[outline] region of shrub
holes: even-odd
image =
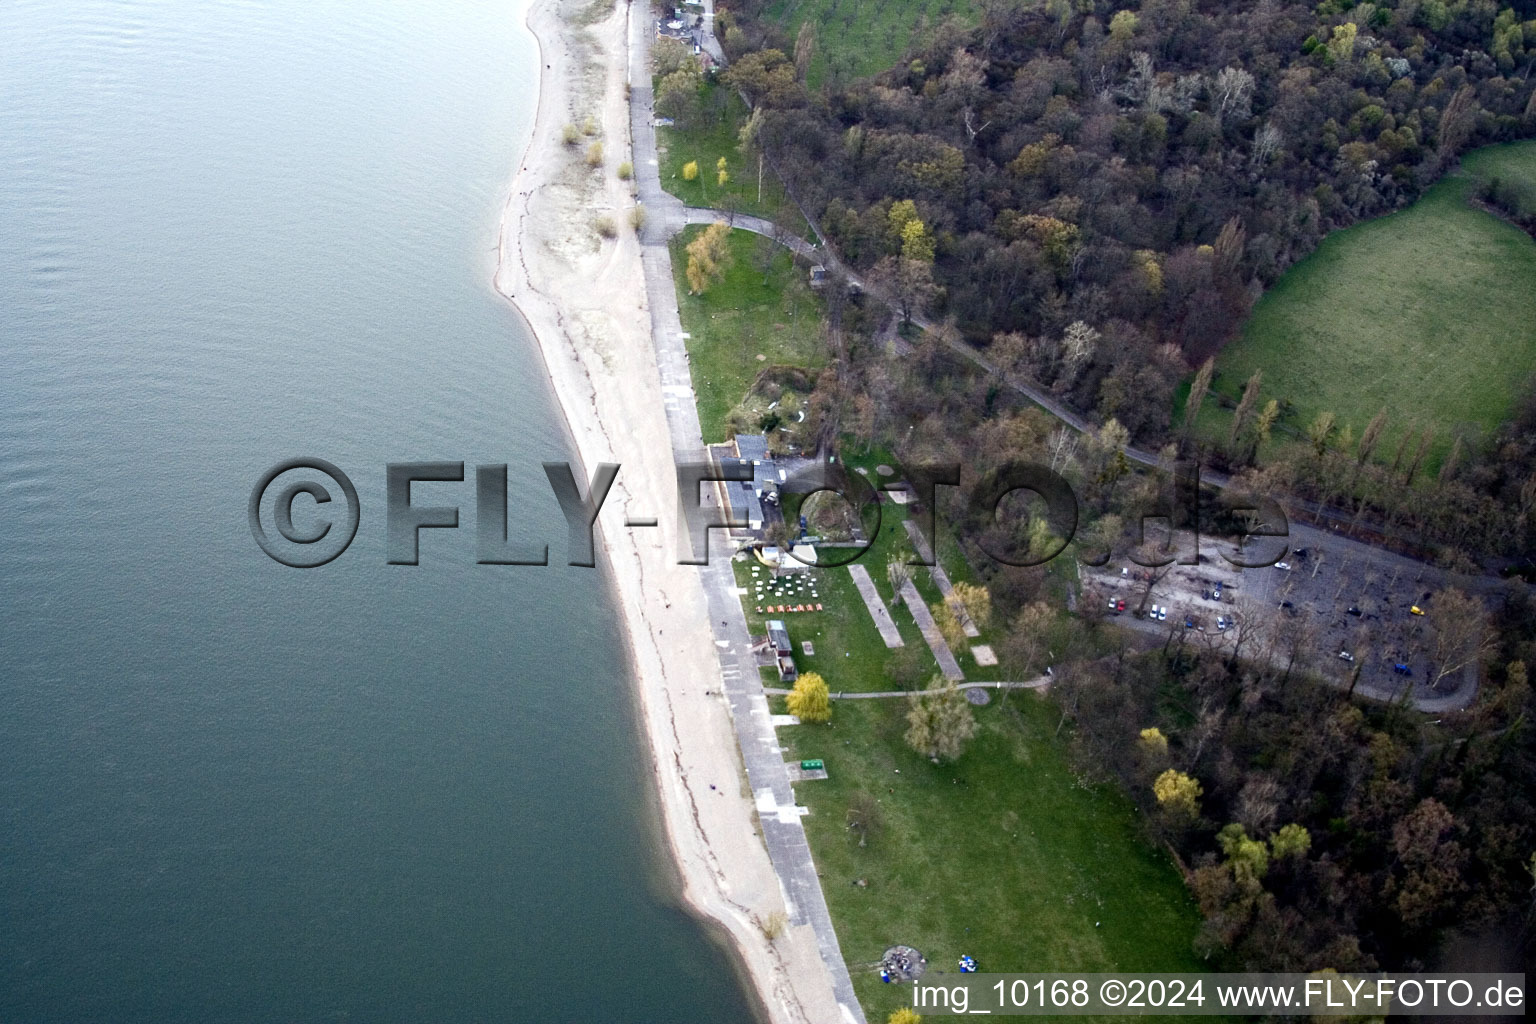
[[[562,144],[568,146],[574,146],[580,138],[580,133],[578,128],[573,124],[567,123],[562,129],[561,134]]]
[[[594,141],[587,147],[585,159],[588,166],[595,168],[601,165],[603,161],[603,145],[601,141]]]
[[[786,699],[790,713],[797,716],[803,723],[824,723],[831,719],[830,697],[826,683],[818,673],[809,672],[799,676],[792,691]]]
[[[593,222],[594,227],[600,236],[606,239],[610,239],[615,237],[617,233],[615,222],[612,217],[604,215],[596,218]]]
[[[633,175],[633,164],[629,161],[623,161],[618,165],[617,172],[619,179],[627,181],[632,179]]]
[[[682,171],[684,179],[688,181],[692,181],[697,179],[699,172],[697,161],[690,161],[684,165]]]
[[[646,221],[646,212],[644,207],[640,206],[636,206],[630,209],[629,218],[631,226],[637,233],[642,229]]]
[[[595,118],[589,115],[584,120],[582,126],[582,131],[585,135],[590,136],[596,135],[598,131],[598,126]]]
[[[765,937],[771,941],[776,939],[783,934],[787,925],[787,918],[784,912],[780,910],[775,910],[767,915],[767,917],[760,920],[760,927]]]

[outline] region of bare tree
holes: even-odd
[[[1492,649],[1494,637],[1489,627],[1488,614],[1480,599],[1453,588],[1442,592],[1437,596],[1432,608],[1434,637],[1431,646],[1433,662],[1430,679],[1430,686],[1437,691],[1444,689],[1455,690],[1454,678]],[[1453,680],[1448,686],[1445,680]]]

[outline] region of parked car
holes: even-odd
[[[1119,599],[1116,603],[1116,612],[1125,612],[1127,605],[1125,599]]]
[[[1337,654],[1339,659],[1348,662],[1354,662],[1355,658],[1353,654],[1347,651],[1341,651]]]
[[[1350,606],[1346,611],[1350,616],[1360,617],[1362,613],[1361,609],[1355,606]]]
[[[1157,610],[1157,618],[1161,621],[1166,621],[1168,610],[1167,606],[1163,606]]]
[[[1113,614],[1117,613],[1117,600],[1114,598],[1108,598],[1108,611]]]
[[[1406,664],[1400,663],[1395,663],[1393,669],[1394,673],[1401,675],[1408,676],[1412,675],[1411,667]]]
[[[1216,621],[1216,627],[1218,631],[1223,631],[1228,628],[1229,622],[1225,617],[1218,617]]]
[[[1411,615],[1422,616],[1426,614],[1418,605],[1414,605],[1409,608]]]
[[[1304,547],[1293,550],[1293,555],[1298,558],[1305,558],[1308,554],[1308,549]]]
[[[1287,562],[1282,561],[1275,563],[1275,568],[1283,570],[1291,570],[1291,565]]]

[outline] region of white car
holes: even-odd
[[[1222,617],[1218,617],[1216,621],[1216,628],[1220,631],[1227,629],[1229,624],[1226,618]]]
[[[1339,651],[1338,658],[1347,662],[1354,662],[1355,658],[1353,654],[1347,651]]]
[[[1158,620],[1161,621],[1166,620],[1168,612],[1167,606],[1164,606],[1155,608],[1155,613]]]
[[[1291,565],[1287,562],[1282,561],[1275,563],[1275,568],[1283,570],[1291,570]]]

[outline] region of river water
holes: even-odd
[[[609,590],[599,571],[565,567],[565,526],[539,464],[572,451],[525,327],[489,285],[500,199],[533,120],[537,53],[519,2],[8,2],[0,6],[0,671],[0,1021],[746,1021],[752,1017],[729,956],[675,903]],[[256,547],[245,511],[254,484],[271,465],[298,455],[329,459],[356,481],[362,525],[347,552],[318,569],[285,568]],[[469,481],[415,485],[414,503],[460,506],[462,529],[423,531],[419,566],[386,564],[385,463],[410,460],[466,461]],[[476,463],[508,463],[516,532],[550,544],[550,568],[476,565],[473,474]],[[308,530],[323,509],[301,496],[295,525]]]

